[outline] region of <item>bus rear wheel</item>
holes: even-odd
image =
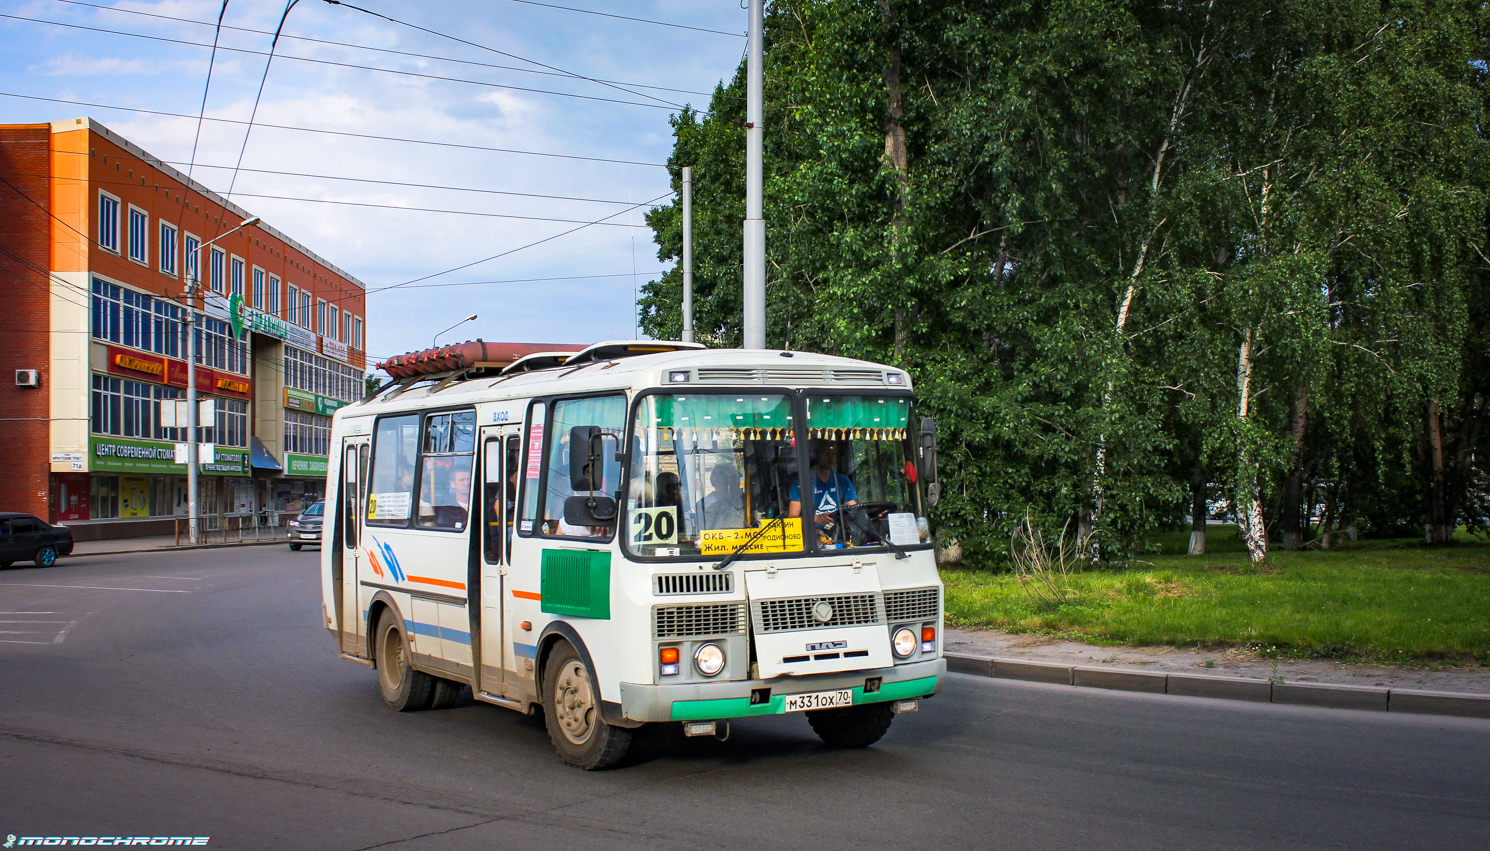
[[[403,712],[418,711],[429,708],[433,702],[434,678],[412,667],[410,649],[396,617],[389,610],[380,618],[375,641],[375,652],[379,686],[384,702],[392,709]]]
[[[552,742],[561,759],[569,765],[585,770],[597,770],[611,767],[624,758],[631,742],[631,730],[607,724],[602,718],[599,696],[594,684],[593,674],[573,646],[567,642],[562,642],[554,648],[545,666],[543,703],[547,728]]]
[[[888,731],[894,716],[890,703],[876,703],[866,705],[811,711],[807,713],[808,720],[815,733],[828,745],[844,748],[862,748],[874,744]]]

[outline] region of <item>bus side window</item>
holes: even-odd
[[[483,471],[484,549],[488,563],[499,563],[502,555],[504,503],[505,499],[504,477],[502,463],[502,443],[500,439],[488,439],[483,445],[482,467]]]
[[[522,502],[518,531],[525,536],[533,533],[538,512],[539,500],[540,471],[543,452],[546,412],[545,402],[534,402],[530,407],[527,422],[526,439],[525,467],[523,475]]]
[[[512,532],[515,525],[521,445],[520,436],[512,435],[506,439],[505,468],[505,488],[503,522],[505,526],[506,547],[510,553]]]
[[[342,492],[344,540],[344,548],[355,549],[358,545],[358,528],[356,512],[359,482],[357,458],[358,452],[356,447],[347,445],[344,455],[342,475],[343,483]]]

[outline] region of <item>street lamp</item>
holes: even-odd
[[[473,321],[478,318],[478,314],[472,314],[454,325],[437,333],[432,340],[432,348],[434,348],[437,344],[438,337],[467,322]]]
[[[203,254],[213,243],[243,228],[258,224],[262,218],[256,216],[242,221],[239,225],[200,245],[192,276],[187,285],[187,307],[189,315],[188,337],[187,382],[188,431],[187,440],[189,539],[191,544],[200,544],[199,521],[199,485],[198,440],[199,418],[195,369],[197,351],[196,336],[197,315],[194,301],[200,282],[199,277]]]

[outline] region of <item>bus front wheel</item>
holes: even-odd
[[[876,703],[866,705],[811,711],[806,714],[813,730],[828,745],[845,748],[862,748],[874,744],[888,731],[894,716],[890,703]]]
[[[390,611],[381,616],[376,636],[376,662],[379,685],[383,700],[392,709],[403,712],[417,711],[429,708],[433,701],[434,678],[413,668],[410,659],[411,652],[397,618]]]
[[[623,759],[631,743],[631,730],[607,724],[602,718],[598,692],[594,685],[593,674],[573,646],[567,642],[562,642],[555,647],[544,668],[544,709],[546,726],[555,749],[566,764],[585,770],[600,770],[611,766]]]

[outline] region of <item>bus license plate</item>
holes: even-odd
[[[784,712],[802,711],[851,706],[853,701],[852,690],[848,689],[784,696]]]

